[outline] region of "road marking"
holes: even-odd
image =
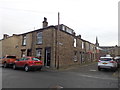
[[[116,78],[112,79],[114,78],[106,78],[94,76],[86,75],[79,75],[81,76],[91,78],[103,79],[112,80],[118,80]]]

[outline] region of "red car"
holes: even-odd
[[[24,57],[19,59],[18,59],[14,62],[13,67],[13,69],[22,68],[27,72],[32,69],[37,69],[41,70],[42,66],[43,66],[43,62],[39,59],[34,57]]]
[[[16,56],[5,55],[7,56],[3,57],[2,57],[1,61],[2,59],[2,66],[5,68],[12,66],[16,60]]]

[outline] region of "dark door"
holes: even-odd
[[[81,63],[84,63],[84,52],[80,52],[80,59]]]
[[[27,49],[27,56],[32,56],[32,54],[31,49]]]
[[[80,52],[80,63],[82,63],[83,55],[82,57],[82,52]]]
[[[44,65],[46,66],[50,66],[51,60],[51,48],[50,47],[46,47],[45,50],[45,56]]]

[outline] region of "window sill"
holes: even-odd
[[[25,46],[27,45],[23,45],[21,46]]]
[[[43,45],[41,44],[35,44],[38,45]]]

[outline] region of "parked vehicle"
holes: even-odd
[[[0,64],[2,64],[2,61],[3,57],[0,57]]]
[[[39,59],[34,57],[25,57],[18,59],[14,62],[13,69],[22,68],[27,72],[30,70],[34,69],[35,70],[36,69],[41,70],[42,66],[43,66],[43,62]]]
[[[6,68],[13,65],[15,60],[16,60],[16,56],[10,56],[8,55],[2,58],[2,65],[5,69]]]
[[[100,57],[100,60],[98,62],[98,70],[100,71],[102,69],[110,69],[114,71],[118,70],[117,69],[117,63],[114,59],[113,57]]]
[[[120,56],[117,56],[114,58],[117,63],[118,67],[120,67]]]
[[[0,57],[0,66],[2,66],[2,59],[5,57]]]

